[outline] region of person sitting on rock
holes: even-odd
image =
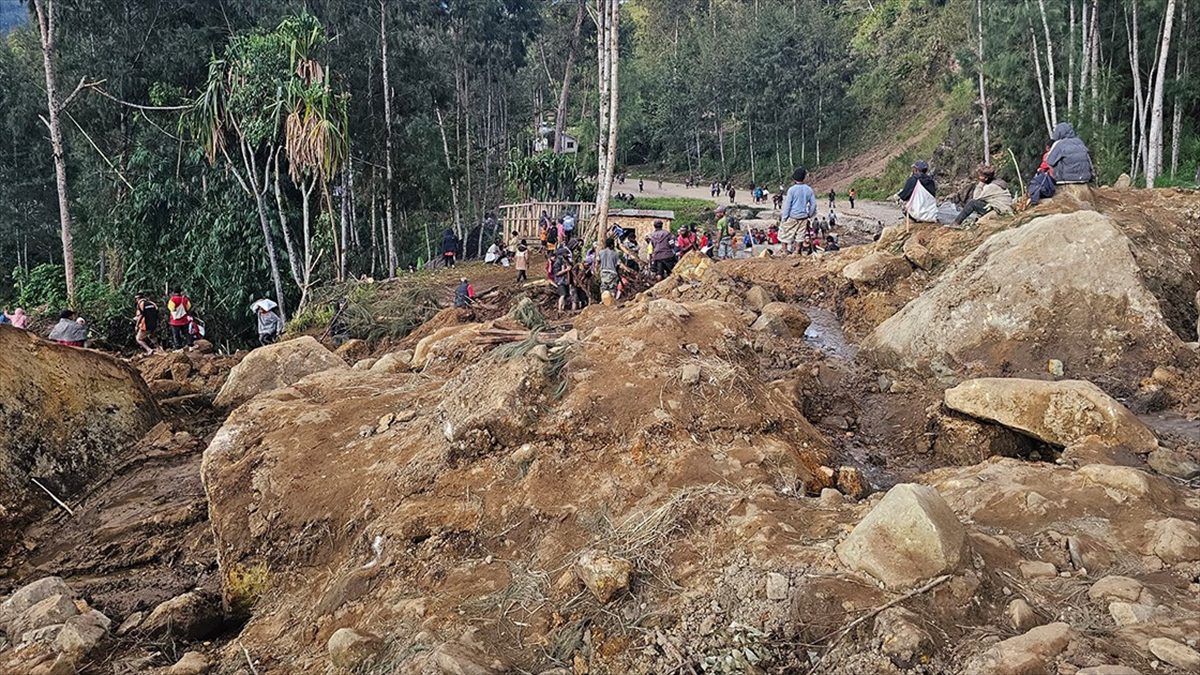
[[[1051,138],[1052,144],[1046,162],[1050,168],[1050,172],[1056,184],[1089,184],[1094,178],[1094,170],[1089,150],[1082,140],[1078,138],[1072,124],[1060,121],[1054,128]]]
[[[977,168],[977,183],[973,191],[971,199],[966,202],[954,222],[954,226],[961,226],[970,217],[976,214],[980,216],[993,211],[1005,215],[1011,214],[1013,201],[1011,194],[1003,183],[995,179],[995,170],[991,165],[981,164]]]
[[[74,347],[85,347],[88,336],[88,329],[85,321],[72,310],[65,310],[60,313],[59,321],[52,329],[48,335],[48,339],[57,343]]]

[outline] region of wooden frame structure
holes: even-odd
[[[594,236],[596,208],[593,202],[555,202],[528,202],[519,204],[501,205],[499,209],[503,235],[508,242],[523,242],[527,245],[540,242],[540,218],[543,211],[553,220],[567,213],[573,213],[576,218],[576,231],[586,236]]]

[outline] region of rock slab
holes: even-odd
[[[292,385],[310,374],[332,369],[349,369],[348,364],[309,335],[255,349],[231,370],[214,403],[217,407],[231,407],[239,405],[261,393]]]

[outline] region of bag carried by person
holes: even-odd
[[[920,222],[936,222],[938,214],[938,205],[935,197],[918,181],[906,205],[906,212],[912,220]]]

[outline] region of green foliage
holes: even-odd
[[[517,197],[522,200],[551,201],[592,201],[595,197],[596,183],[580,173],[575,154],[561,154],[548,150],[530,156],[514,150],[506,167],[506,178]]]
[[[653,210],[669,210],[675,212],[675,218],[672,223],[672,229],[677,230],[682,227],[694,225],[698,228],[702,228],[708,223],[713,222],[714,204],[710,201],[702,199],[666,197],[638,197],[633,208],[621,202],[614,201],[609,204],[611,209],[631,208]]]
[[[13,271],[15,296],[13,306],[21,306],[33,317],[53,320],[61,310],[73,309],[90,322],[94,334],[111,344],[120,345],[129,341],[130,318],[132,314],[132,296],[96,280],[89,270],[82,270],[77,280],[77,301],[74,305],[68,304],[64,272],[61,265],[41,264],[26,272],[19,268]]]

